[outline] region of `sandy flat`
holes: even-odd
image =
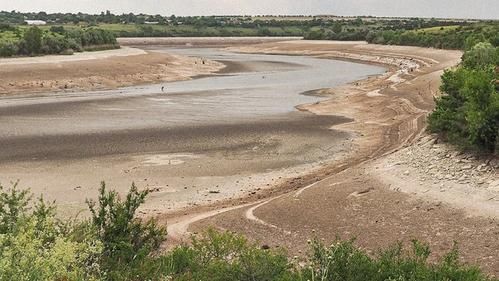
[[[211,74],[222,69],[224,65],[217,62],[205,60],[198,58],[156,53],[134,48],[123,47],[117,50],[78,53],[70,56],[48,56],[40,57],[0,59],[0,95],[58,92],[69,92],[102,89],[113,89],[120,87],[160,82],[185,80],[195,76]]]
[[[30,64],[50,64],[68,62],[91,60],[99,60],[108,58],[113,57],[124,57],[128,56],[143,55],[147,53],[145,51],[137,48],[123,47],[122,48],[113,50],[98,51],[92,52],[83,52],[65,56],[61,55],[52,55],[33,57],[7,58],[0,58],[0,67],[5,67],[9,65]]]

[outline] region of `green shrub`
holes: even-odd
[[[68,55],[74,52],[104,50],[120,48],[113,33],[105,30],[95,28],[85,29],[72,29],[67,31],[61,26],[53,26],[50,30],[44,32],[37,27],[31,27],[25,30],[21,39],[13,39],[0,41],[0,57],[8,57],[17,55],[21,56],[30,55],[53,54],[63,54]]]
[[[42,42],[42,30],[35,26],[36,27],[32,27],[25,31],[23,38],[24,38],[25,46],[27,54],[28,55],[33,55],[38,54],[41,52]]]
[[[438,263],[429,263],[428,259],[431,253],[429,247],[414,240],[410,251],[404,251],[401,243],[391,248],[381,252],[375,257],[368,256],[365,252],[354,246],[353,241],[337,241],[328,248],[316,240],[312,244],[312,255],[309,266],[301,275],[303,280],[346,281],[362,281],[366,280],[375,281],[398,280],[431,281],[464,280],[469,281],[492,280],[480,272],[479,268],[463,265],[458,260],[458,252],[456,247],[447,254]]]
[[[212,281],[233,280],[247,281],[256,280],[266,281],[281,280],[297,280],[298,273],[294,271],[285,254],[281,251],[262,250],[257,245],[250,243],[242,236],[226,232],[217,232],[213,230],[208,230],[199,237],[201,238],[193,237],[192,246],[184,246],[178,247],[164,258],[167,265],[164,272],[175,280],[214,280]]]
[[[107,191],[103,182],[99,191],[98,205],[95,201],[87,200],[92,217],[91,216],[91,224],[95,227],[98,238],[102,243],[103,247],[102,258],[102,268],[108,272],[108,278],[115,280],[128,280],[129,276],[133,276],[134,272],[143,270],[144,261],[148,261],[152,253],[156,251],[166,239],[166,229],[157,225],[154,219],[150,219],[144,222],[136,217],[137,210],[144,201],[150,191],[138,191],[136,186],[133,184],[127,195],[125,200],[121,200],[118,194],[114,191]]]
[[[14,43],[12,42],[0,42],[0,57],[10,57],[14,56],[18,54],[19,50],[18,46]]]
[[[0,280],[69,280],[166,280],[193,281],[197,280],[234,281],[303,281],[307,280],[342,281],[412,280],[425,281],[451,280],[456,281],[493,281],[476,268],[459,263],[456,247],[436,264],[428,262],[430,251],[428,246],[414,241],[410,251],[404,251],[401,243],[373,257],[353,245],[353,241],[337,241],[328,248],[316,240],[311,243],[311,253],[305,264],[290,261],[282,250],[262,249],[242,236],[228,232],[218,232],[210,229],[198,236],[193,236],[191,244],[179,246],[167,253],[157,252],[166,232],[151,220],[143,221],[136,218],[136,210],[143,202],[149,191],[139,192],[133,184],[125,199],[121,200],[116,192],[110,191],[102,183],[98,200],[89,203],[92,216],[91,221],[60,221],[55,216],[56,209],[52,203],[47,203],[41,198],[33,203],[29,191],[18,189],[16,185],[6,190],[0,186]]]
[[[74,239],[73,228],[55,218],[55,208],[52,204],[48,204],[41,198],[33,204],[31,194],[25,190],[19,190],[16,183],[12,188],[5,190],[0,185],[0,280],[96,280],[100,278],[100,270],[98,261],[101,251],[101,245],[99,241],[88,237],[80,236],[78,240]]]
[[[466,52],[463,56],[463,66],[470,69],[484,69],[492,65],[499,65],[499,48],[495,48],[489,43],[481,42],[473,47],[472,49]]]
[[[65,30],[63,26],[52,26],[51,25],[50,30],[53,33],[64,34],[65,32]]]
[[[499,95],[496,82],[499,78],[495,68],[498,63],[498,56],[499,48],[495,48],[488,44],[481,43],[464,54],[462,66],[454,70],[446,71],[442,77],[441,91],[444,95],[436,100],[436,107],[434,111],[429,117],[429,131],[439,133],[451,142],[467,148],[472,148],[494,152],[499,145]]]
[[[42,42],[42,44],[41,53],[46,54],[59,54],[71,47],[69,47],[69,45],[68,41],[64,36],[56,34],[47,34],[43,37]]]

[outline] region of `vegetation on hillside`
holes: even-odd
[[[302,262],[288,258],[283,250],[261,248],[239,235],[227,232],[222,233],[210,230],[192,239],[192,244],[175,247],[171,252],[162,252],[160,246],[165,240],[167,231],[153,220],[142,220],[137,217],[137,210],[146,198],[148,191],[138,191],[134,185],[122,201],[116,192],[110,191],[102,184],[97,201],[88,201],[91,217],[83,221],[57,219],[55,205],[42,199],[34,200],[28,191],[19,189],[16,185],[7,189],[0,187],[0,280],[51,280],[228,280],[273,280],[291,281],[320,280],[342,281],[357,280],[429,280],[479,281],[492,280],[475,267],[464,265],[458,261],[458,253],[455,248],[436,263],[428,262],[430,251],[428,247],[415,241],[410,249],[403,249],[401,243],[372,257],[354,246],[353,241],[337,241],[330,246],[325,246],[317,241],[310,242],[310,255]]]
[[[74,28],[67,30],[60,26],[53,26],[49,29],[44,30],[37,27],[21,28],[15,27],[8,25],[0,25],[0,57],[23,56],[31,56],[53,54],[72,54],[76,52],[120,48],[113,33],[102,29],[94,28],[85,28],[87,29]]]
[[[256,17],[244,16],[189,16],[185,17],[138,14],[133,13],[117,15],[107,11],[95,15],[80,13],[55,13],[49,14],[44,12],[32,13],[10,12],[0,11],[0,24],[8,25],[12,28],[23,28],[25,19],[47,21],[47,26],[40,27],[45,30],[55,26],[62,26],[66,29],[97,27],[111,32],[118,37],[174,37],[197,36],[201,37],[210,36],[302,36],[307,39],[324,40],[364,40],[372,43],[421,46],[429,47],[455,49],[467,49],[479,42],[488,41],[496,47],[499,43],[499,21],[479,21],[409,18],[340,17],[328,16],[295,16],[283,17],[261,16]],[[0,32],[0,38],[8,36]]]
[[[479,42],[488,42],[495,46],[499,46],[499,21],[485,21],[476,23],[451,23],[445,22],[446,25],[440,25],[433,23],[433,27],[426,27],[430,24],[422,25],[408,25],[401,22],[397,24],[373,26],[365,23],[355,28],[350,27],[349,25],[338,23],[331,28],[323,28],[310,32],[305,35],[305,39],[328,40],[363,40],[370,43],[392,45],[399,45],[429,47],[444,49],[469,49]]]
[[[429,130],[440,134],[447,140],[463,147],[495,152],[499,151],[499,47],[495,47],[488,43],[481,42],[477,44],[472,48],[464,53],[462,64],[455,69],[446,71],[442,77],[441,91],[444,95],[436,100],[436,108],[429,118]]]
[[[492,22],[484,22],[476,23],[464,26],[449,26],[436,28],[432,28],[412,30],[396,29],[398,30],[371,31],[366,34],[365,40],[370,43],[396,45],[419,46],[446,49],[455,49],[468,50],[480,42],[488,42],[494,46],[499,46],[499,21]]]

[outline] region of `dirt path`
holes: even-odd
[[[463,205],[457,205],[451,200],[439,200],[438,196],[431,197],[414,196],[414,190],[427,190],[424,182],[418,187],[407,188],[403,193],[400,187],[412,179],[417,182],[419,174],[411,172],[391,177],[386,176],[393,171],[381,169],[379,165],[419,144],[424,134],[426,116],[433,107],[433,98],[438,92],[439,78],[444,69],[457,64],[461,56],[459,52],[407,47],[382,46],[351,43],[338,44],[326,42],[288,42],[241,47],[231,49],[243,52],[258,52],[270,54],[283,54],[310,55],[325,58],[338,58],[392,66],[391,71],[380,78],[373,78],[339,88],[319,91],[321,95],[333,95],[332,99],[317,104],[301,106],[301,109],[324,115],[334,114],[354,118],[354,122],[338,125],[333,128],[354,132],[359,136],[354,141],[354,151],[347,157],[317,172],[295,181],[290,180],[275,188],[273,194],[268,194],[268,199],[256,201],[250,206],[245,205],[220,214],[214,214],[196,222],[191,220],[188,231],[200,231],[209,226],[240,232],[271,247],[285,247],[293,254],[300,255],[307,250],[307,242],[313,235],[331,242],[338,236],[345,238],[356,237],[358,245],[372,252],[400,241],[421,240],[429,243],[434,251],[432,258],[437,258],[450,249],[455,241],[459,244],[464,261],[481,265],[487,272],[499,275],[499,226],[496,216],[472,216]],[[480,209],[485,197],[469,198],[468,204]],[[499,208],[498,203],[490,202],[483,207],[493,215]],[[494,188],[497,174],[490,169],[487,183]],[[474,187],[466,185],[467,190]]]

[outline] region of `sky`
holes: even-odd
[[[474,18],[489,19],[499,19],[499,0],[0,0],[0,10],[16,10],[26,12],[37,11],[56,12],[74,12],[97,13],[107,10],[118,14],[131,12],[138,13],[170,15],[266,15],[270,14],[275,15],[315,15],[322,14],[345,15],[401,16],[410,17]]]

